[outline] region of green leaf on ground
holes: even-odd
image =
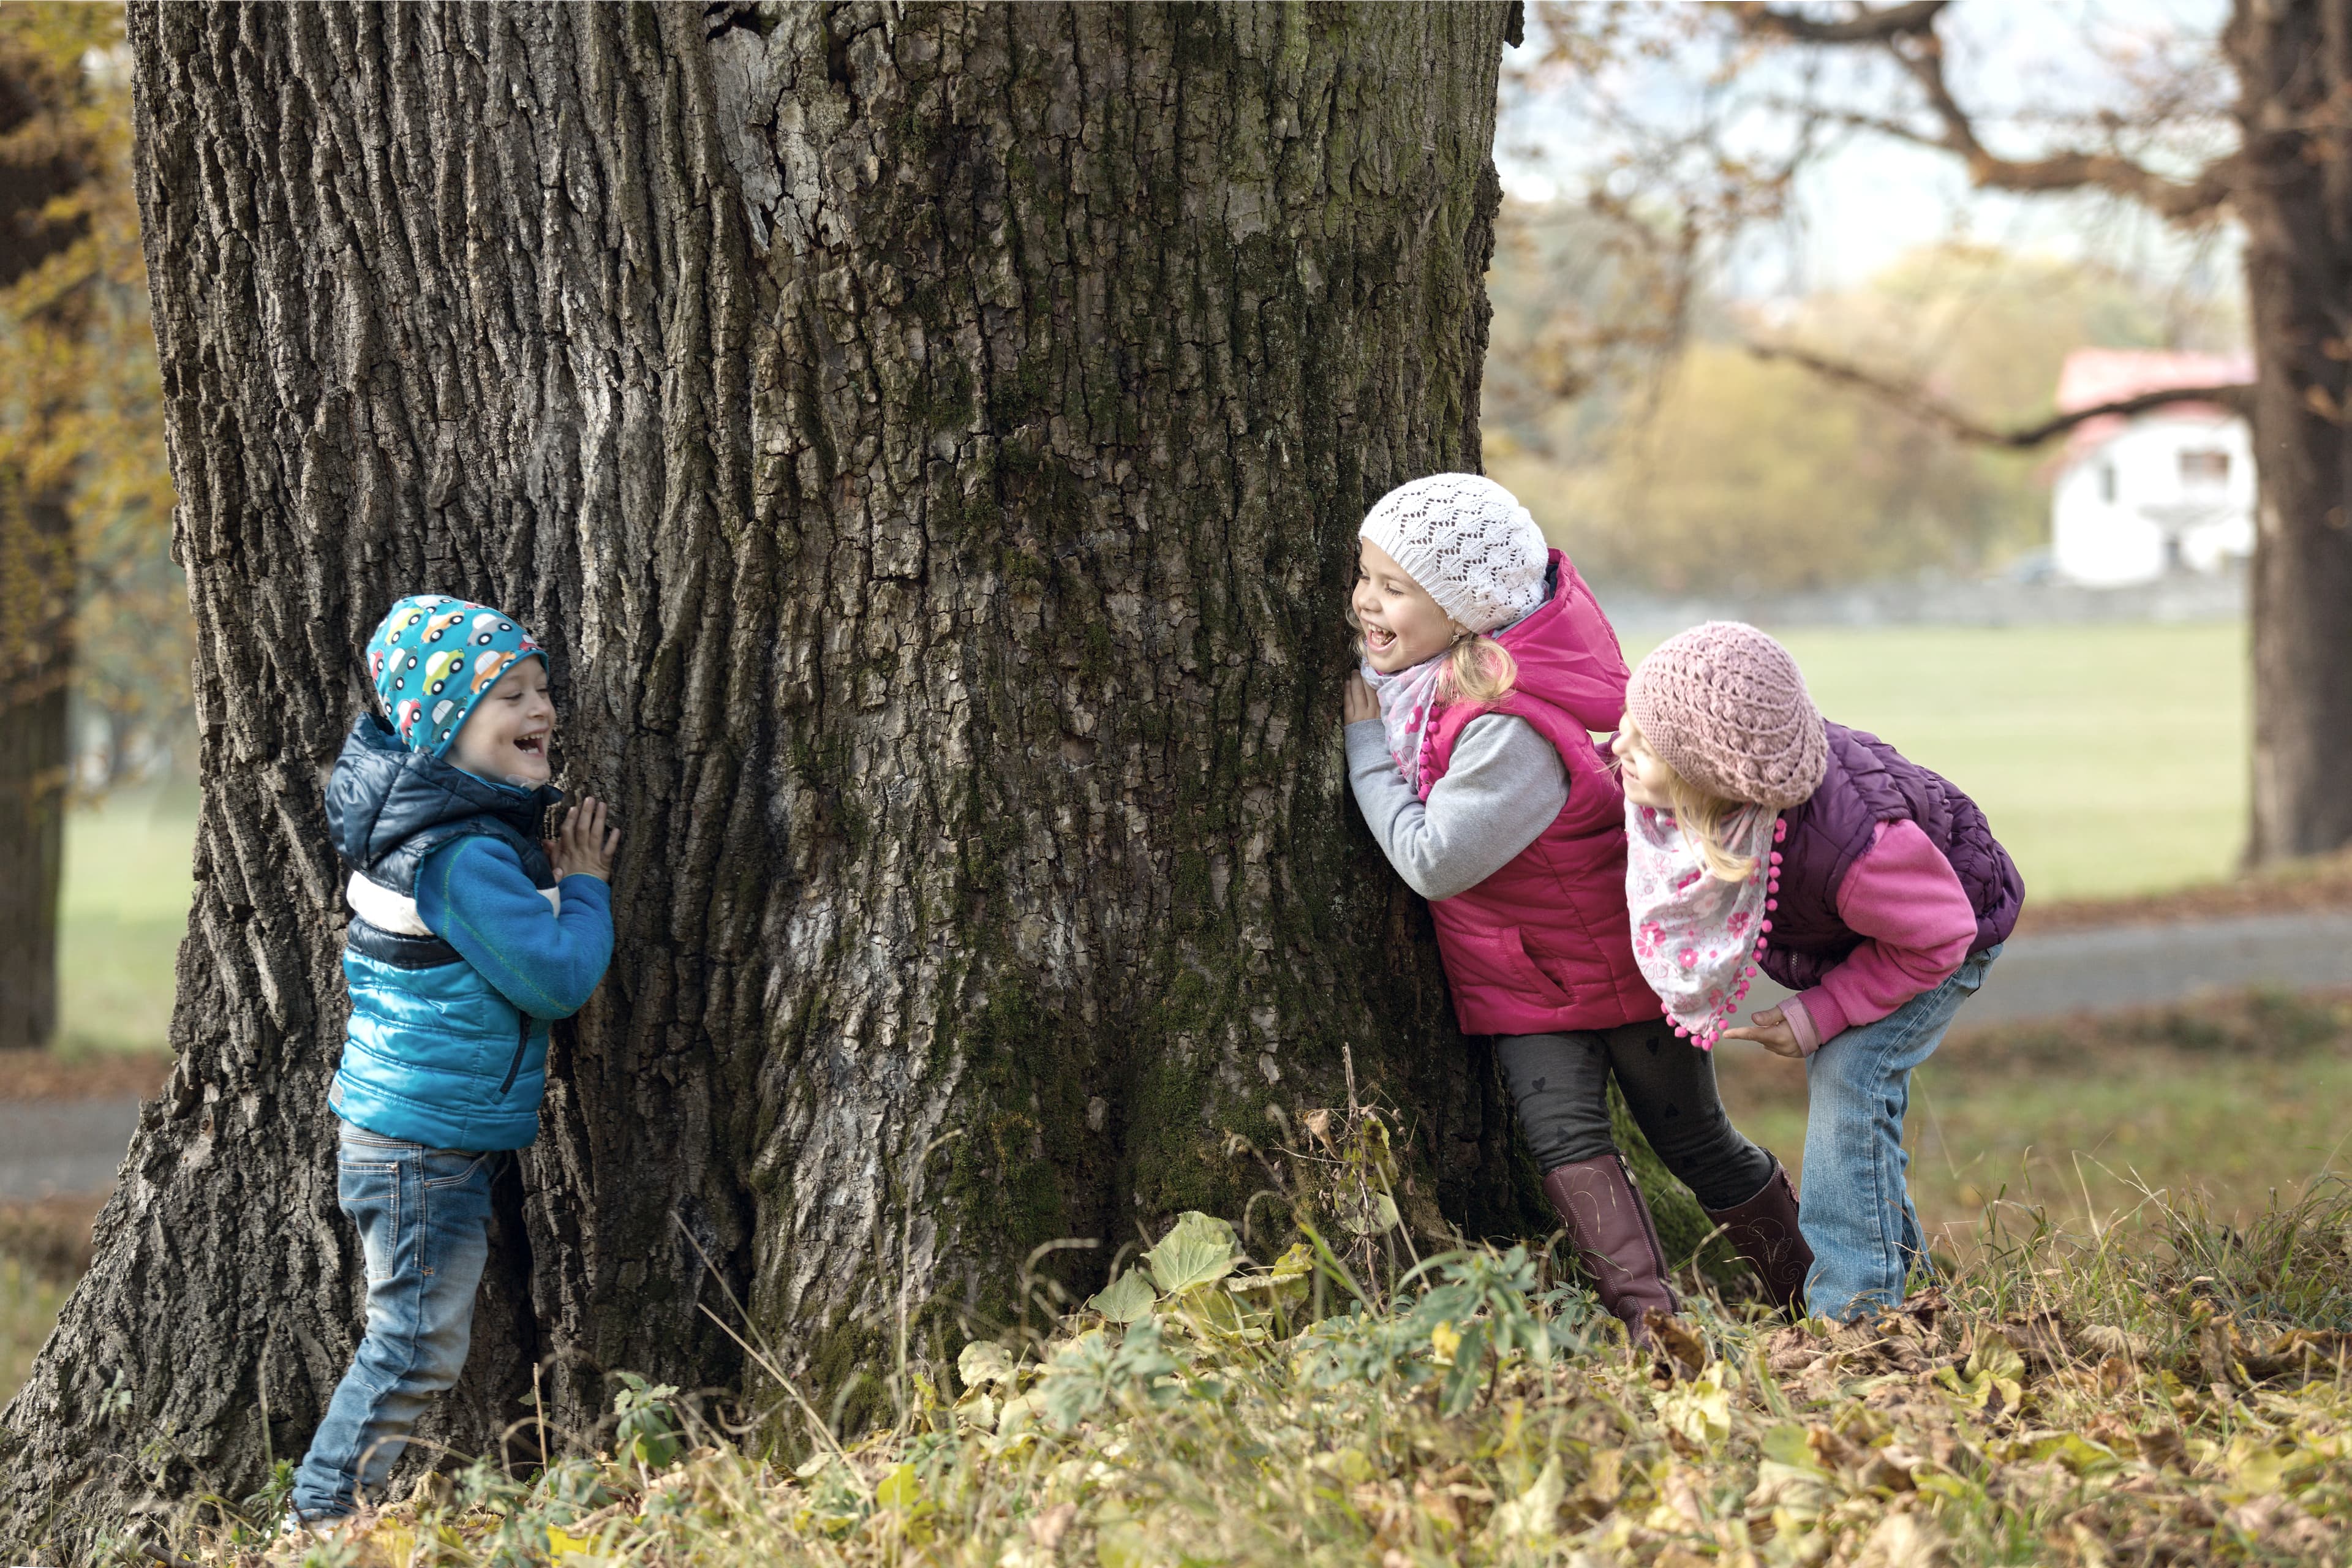
[[[1152,1280],[1162,1293],[1175,1294],[1223,1279],[1235,1269],[1242,1257],[1231,1224],[1196,1211],[1188,1211],[1145,1257]]]
[[[1004,1348],[992,1341],[968,1343],[958,1357],[959,1377],[967,1389],[975,1389],[989,1384],[1013,1384],[1014,1374],[1013,1362]]]
[[[1087,1300],[1087,1307],[1112,1321],[1125,1324],[1136,1322],[1150,1313],[1157,1299],[1151,1285],[1141,1269],[1131,1268]]]

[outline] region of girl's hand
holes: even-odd
[[[568,813],[551,856],[558,879],[574,873],[590,875],[609,882],[612,861],[620,841],[619,830],[608,828],[606,806],[592,795],[583,797],[579,805]]]
[[[1360,672],[1351,672],[1347,679],[1343,690],[1343,721],[1348,724],[1380,719],[1381,711],[1378,698]]]
[[[1775,1006],[1750,1015],[1755,1026],[1742,1026],[1725,1029],[1719,1037],[1752,1040],[1761,1045],[1770,1053],[1789,1059],[1801,1059],[1803,1053],[1781,1008]]]

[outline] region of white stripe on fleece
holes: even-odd
[[[362,919],[382,930],[404,935],[430,937],[433,933],[422,920],[414,898],[396,891],[354,872],[347,883],[346,896],[352,911]]]
[[[380,929],[403,935],[429,936],[434,934],[422,919],[414,898],[397,892],[354,871],[346,887],[347,900],[355,914]],[[551,913],[560,915],[561,899],[557,887],[536,889],[550,902]]]

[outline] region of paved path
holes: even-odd
[[[2304,912],[2021,936],[2009,943],[1959,1016],[1965,1027],[2029,1020],[2083,1011],[2110,1012],[2186,1001],[2204,994],[2263,987],[2299,990],[2352,988],[2352,912]],[[1767,1006],[1788,994],[1767,982],[1758,991]]]
[[[2352,912],[2284,914],[2021,937],[2011,943],[1960,1017],[1969,1026],[2091,1011],[2112,1011],[2184,1001],[2204,993],[2265,986],[2302,990],[2352,988]],[[131,1097],[80,1100],[0,1101],[0,1201],[29,1199],[54,1193],[96,1192],[110,1186],[137,1121],[140,1102]],[[1786,994],[1767,983],[1759,1007]]]
[[[111,1186],[139,1118],[141,1101],[134,1097],[82,1100],[0,1100],[0,1200],[22,1201],[56,1194],[98,1192]]]

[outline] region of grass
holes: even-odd
[[[60,1047],[66,1051],[158,1051],[165,1047],[172,1006],[177,947],[184,933],[193,889],[191,864],[196,799],[194,790],[184,787],[121,792],[96,807],[78,810],[68,817],[59,937]]]
[[[597,1432],[518,1434],[524,1451],[543,1441],[554,1462],[464,1466],[323,1544],[296,1535],[267,1552],[271,1563],[488,1566],[495,1563],[971,1565],[1419,1564],[1930,1565],[2341,1562],[2352,1513],[2351,1193],[2326,1185],[2240,1231],[2186,1205],[2096,1238],[1990,1229],[1979,1262],[1880,1319],[1843,1328],[1747,1316],[1701,1294],[1643,1356],[1543,1255],[1463,1247],[1401,1274],[1360,1268],[1311,1236],[1266,1267],[1245,1260],[1223,1221],[1188,1215],[1121,1283],[1032,1338],[1012,1333],[966,1345],[955,1364],[884,1367],[898,1395],[891,1426],[858,1437],[829,1430],[778,1375],[751,1424],[730,1427],[631,1379]],[[182,1511],[172,1544],[207,1561],[251,1563],[270,1495],[234,1510],[199,1503]]]
[[[0,1405],[4,1405],[22,1384],[63,1306],[71,1283],[7,1251],[0,1251]]]
[[[2090,1234],[2153,1202],[2182,1204],[2195,1194],[2224,1223],[2249,1224],[2284,1192],[2301,1192],[2323,1178],[2352,1175],[2352,1150],[2340,1110],[2352,1096],[2352,1001],[2254,993],[2135,1014],[1958,1032],[1915,1075],[1906,1131],[1912,1194],[1925,1226],[1957,1249],[1979,1229],[1988,1204]],[[1803,1069],[1753,1050],[1724,1050],[1718,1063],[1725,1100],[1738,1126],[1801,1173],[1805,1121]]]
[[[1793,628],[1780,635],[1801,662],[1816,701],[1831,719],[1879,734],[1915,760],[1952,778],[1980,805],[2021,869],[2032,899],[2120,896],[2228,877],[2242,852],[2251,768],[2246,631],[2242,623],[1991,627]],[[1654,641],[1627,645],[1637,659]]]

